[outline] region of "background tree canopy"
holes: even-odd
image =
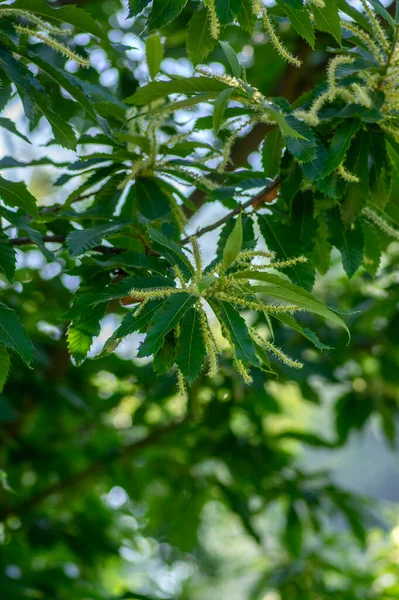
[[[390,600],[399,598],[399,538],[396,433],[399,397],[399,10],[393,2],[337,0],[81,0],[76,7],[67,1],[19,0],[0,2],[0,220],[0,591],[3,599],[104,600],[212,599],[285,600]]]

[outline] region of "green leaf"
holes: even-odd
[[[162,81],[152,82],[141,88],[132,96],[126,100],[126,102],[139,105],[146,105],[160,98],[162,98],[170,94],[196,94],[202,92],[213,92],[217,94],[228,87],[228,84],[218,80],[206,77],[189,77],[191,78],[174,79],[170,81]]]
[[[75,134],[73,129],[65,119],[65,118],[54,112],[46,103],[41,95],[35,92],[35,105],[43,114],[51,126],[55,141],[63,147],[72,150],[76,149],[77,142]]]
[[[302,545],[302,539],[303,535],[302,526],[299,514],[295,506],[294,501],[290,501],[288,507],[286,518],[286,524],[284,536],[284,544],[291,555],[297,558],[300,556]]]
[[[338,128],[333,137],[328,153],[324,175],[325,176],[335,170],[342,162],[353,138],[360,128],[360,120],[352,120],[348,119]]]
[[[249,334],[245,321],[234,307],[230,303],[219,300],[213,300],[209,303],[215,311],[215,313],[222,326],[225,326],[230,337],[237,358],[248,364],[259,366],[259,361],[256,355],[256,351],[254,343]]]
[[[361,212],[362,208],[366,205],[369,194],[369,141],[370,137],[368,132],[364,130],[360,130],[357,134],[353,142],[345,160],[345,168],[352,174],[358,177],[359,182],[349,182],[341,202],[340,207],[341,218],[346,228],[350,226],[357,218]]]
[[[0,196],[8,206],[13,207],[22,208],[27,213],[33,216],[37,215],[37,209],[36,200],[27,189],[25,184],[21,182],[14,182],[7,180],[0,176]]]
[[[195,66],[205,60],[216,45],[216,41],[212,36],[210,32],[208,11],[203,7],[194,13],[189,22],[187,38],[187,50],[189,58]]]
[[[14,122],[8,118],[2,117],[0,119],[0,128],[3,128],[16,135],[26,142],[30,144],[31,143],[29,139],[18,131]]]
[[[10,368],[10,357],[8,351],[4,345],[0,345],[0,394],[3,390],[9,374]]]
[[[138,15],[143,12],[144,9],[150,4],[151,0],[129,0],[129,18],[131,18]]]
[[[229,100],[230,100],[233,90],[232,88],[228,88],[223,90],[216,99],[214,105],[213,119],[213,123],[215,134],[217,134],[223,121],[224,113]]]
[[[233,230],[229,236],[225,245],[223,253],[222,266],[223,271],[226,272],[228,269],[234,262],[238,255],[241,250],[243,239],[242,221],[241,214],[239,214],[235,222]]]
[[[236,54],[229,44],[221,40],[219,43],[223,50],[231,69],[232,73],[235,78],[240,79],[242,74],[242,70],[240,65]]]
[[[225,25],[232,22],[240,9],[241,0],[214,0],[216,13],[219,21],[221,25]]]
[[[118,347],[124,338],[133,333],[143,331],[150,323],[154,315],[164,302],[164,300],[156,299],[148,302],[137,317],[134,314],[134,310],[128,313],[123,319],[119,326],[106,342],[101,352],[96,358],[102,358],[108,355]]]
[[[98,115],[93,105],[88,98],[73,81],[69,74],[62,70],[52,65],[37,54],[31,51],[30,50],[27,54],[22,48],[20,52],[35,64],[61,87],[67,91],[86,111],[100,126],[105,134],[109,135],[110,131],[108,125],[104,119]],[[73,139],[71,142],[74,149],[75,141],[75,137],[72,130]]]
[[[314,332],[307,328],[302,328],[293,317],[288,314],[280,313],[276,313],[272,315],[272,316],[296,331],[309,340],[313,343],[315,347],[321,350],[328,349],[334,349],[330,346],[326,345],[320,341],[318,337]]]
[[[262,147],[262,164],[265,176],[273,178],[279,173],[282,154],[284,146],[284,141],[280,129],[275,127],[267,134]]]
[[[71,256],[77,256],[100,244],[103,239],[118,232],[128,225],[128,223],[115,221],[106,224],[94,226],[83,230],[75,230],[68,234],[66,240]]]
[[[177,326],[184,315],[196,302],[197,298],[185,292],[181,292],[168,297],[161,307],[157,310],[153,317],[152,321],[147,332],[147,336],[141,345],[138,353],[138,357],[143,357],[153,355],[161,348],[166,334]]]
[[[379,232],[371,223],[364,219],[362,222],[362,226],[364,238],[364,255],[365,259],[364,264],[366,270],[374,276],[379,268],[382,253],[380,236]]]
[[[391,166],[388,157],[384,133],[378,128],[373,128],[370,132],[370,152],[372,159],[370,165],[370,195],[373,203],[381,209],[383,209],[389,200],[390,196],[391,180]]]
[[[43,0],[17,0],[13,3],[12,8],[27,11],[49,19],[57,21],[61,23],[68,23],[74,26],[76,29],[85,33],[89,33],[104,40],[108,40],[100,26],[88,13],[81,9],[71,5],[56,9],[51,7]]]
[[[363,252],[364,240],[363,233],[359,225],[345,229],[339,213],[337,209],[333,209],[326,214],[326,218],[329,230],[331,234],[331,242],[341,253],[343,265],[348,277],[352,277],[361,265],[363,258]]]
[[[261,233],[269,249],[275,252],[279,260],[289,260],[301,255],[311,256],[313,249],[313,243],[315,223],[312,213],[313,204],[308,194],[298,194],[292,204],[292,218],[288,224],[282,223],[280,218],[276,215],[258,215],[258,221]],[[293,282],[310,291],[313,287],[315,275],[314,268],[310,261],[305,263],[298,263],[288,268],[284,268],[284,273],[288,275]]]
[[[302,179],[302,171],[299,165],[288,152],[285,152],[282,158],[280,171],[281,181],[280,188],[282,197],[287,207],[289,207],[299,190]]]
[[[320,7],[313,3],[311,5],[312,11],[314,16],[316,28],[320,30],[331,34],[340,45],[342,38],[342,32],[338,8],[333,0],[324,0],[326,6]]]
[[[171,239],[165,236],[164,234],[157,230],[149,227],[148,229],[150,237],[162,253],[165,259],[172,265],[178,265],[186,279],[190,279],[194,273],[193,267],[187,257],[179,246]]]
[[[364,14],[355,8],[345,0],[335,0],[335,3],[338,9],[349,16],[357,23],[363,28],[370,33],[374,34],[370,24]]]
[[[72,322],[67,331],[67,340],[69,351],[75,360],[77,365],[82,364],[91,348],[94,337],[99,335],[101,328],[100,322],[104,315],[106,310],[106,304],[102,303],[94,307],[90,307],[90,311],[86,311],[86,314]]]
[[[24,327],[21,322],[19,317],[16,312],[0,302],[0,343],[18,353],[25,363],[30,364],[33,357],[33,346],[27,335]]]
[[[152,8],[148,18],[148,26],[150,30],[158,29],[168,24],[178,16],[187,2],[187,0],[153,0]]]
[[[285,136],[285,141],[288,149],[291,153],[294,156],[303,163],[309,162],[315,159],[316,155],[316,141],[311,129],[304,123],[290,115],[286,117],[286,122],[298,133],[303,137],[298,138],[298,137]]]
[[[153,361],[153,368],[155,372],[158,376],[163,375],[171,369],[175,363],[175,344],[174,335],[171,331],[166,337],[163,346],[159,350],[154,356]]]
[[[9,239],[5,233],[0,229],[0,269],[2,270],[9,281],[12,282],[14,278],[16,262],[16,257],[14,248],[11,244]]]
[[[312,23],[308,13],[306,9],[302,7],[300,10],[292,8],[289,3],[283,0],[277,0],[277,4],[287,15],[292,25],[298,34],[308,42],[310,46],[314,49],[315,41],[315,37]]]
[[[247,279],[261,281],[267,285],[259,286],[252,286],[252,290],[256,292],[261,292],[299,306],[305,310],[318,315],[344,328],[349,333],[349,329],[341,318],[328,308],[311,294],[305,290],[293,284],[277,275],[268,273],[249,270],[234,274],[233,277],[240,279]]]
[[[146,56],[150,77],[154,80],[160,70],[160,68],[163,58],[163,49],[161,40],[158,34],[153,34],[146,39]]]
[[[143,216],[152,221],[165,216],[171,211],[169,196],[165,193],[155,177],[137,177],[135,186],[137,203],[137,207],[139,211]]]
[[[323,217],[319,221],[319,228],[318,226],[316,237],[312,254],[312,258],[316,268],[321,275],[325,275],[330,267],[332,246],[328,239],[328,229]]]
[[[257,18],[252,9],[252,0],[241,0],[241,6],[240,10],[237,15],[237,20],[242,29],[243,29],[252,36],[255,26]]]
[[[201,317],[198,311],[194,308],[190,308],[186,313],[180,324],[180,334],[177,342],[176,351],[176,362],[183,375],[190,385],[192,384],[198,375],[204,362],[206,351],[205,344],[203,339],[200,321]]]
[[[304,138],[301,134],[289,125],[284,115],[277,111],[277,110],[266,107],[266,112],[270,115],[271,119],[276,122],[279,126],[283,135],[286,136],[290,136],[294,138]]]

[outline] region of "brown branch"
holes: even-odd
[[[206,233],[215,229],[226,222],[235,215],[252,205],[256,211],[262,204],[271,202],[276,198],[279,185],[279,176],[260,192],[246,202],[240,205],[233,210],[218,221],[199,230],[194,237],[199,237]],[[127,251],[125,248],[101,245],[93,247],[93,250],[105,254],[120,254]],[[14,238],[9,240],[13,246],[35,245],[35,243],[31,238],[25,237],[20,238]],[[57,243],[61,244],[65,242],[65,236],[55,235],[43,235],[43,242],[53,243]],[[191,236],[179,241],[180,245],[186,245],[189,241]]]
[[[70,489],[76,486],[102,469],[112,460],[119,459],[129,456],[137,451],[146,447],[157,441],[162,437],[187,422],[187,416],[186,418],[155,430],[143,439],[113,450],[106,455],[98,459],[88,466],[68,479],[59,482],[43,490],[37,494],[15,506],[4,509],[0,514],[0,522],[4,521],[8,516],[12,516],[20,515],[26,511],[34,507],[53,495]]]
[[[180,241],[180,245],[184,245],[188,243],[191,237],[199,237],[217,228],[227,222],[234,216],[238,214],[250,206],[251,206],[257,211],[263,203],[271,203],[276,198],[280,183],[280,178],[278,177],[257,194],[246,202],[238,206],[216,222],[205,227],[199,230],[192,236],[187,237]]]

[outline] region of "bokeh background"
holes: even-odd
[[[399,468],[396,436],[399,394],[399,243],[389,244],[375,277],[362,271],[349,281],[336,255],[332,269],[316,282],[315,292],[328,305],[341,307],[352,334],[351,344],[339,330],[317,322],[318,336],[335,350],[317,352],[290,330],[276,327],[276,336],[291,355],[305,359],[306,367],[298,374],[278,364],[278,378],[256,375],[252,387],[243,386],[226,355],[216,381],[201,375],[186,400],[178,394],[173,373],[156,379],[150,362],[134,358],[141,336],[132,336],[111,356],[75,367],[69,356],[65,340],[66,323],[59,318],[67,311],[80,280],[74,272],[75,264],[55,245],[55,261],[49,261],[39,249],[18,249],[17,281],[12,285],[0,278],[0,297],[19,312],[37,351],[31,371],[16,357],[0,403],[0,596],[5,599],[183,599],[277,600],[399,598]],[[80,75],[120,102],[148,79],[144,40],[147,34],[142,18],[127,19],[127,4],[118,0],[82,0],[77,4],[92,14],[106,29],[110,45],[104,49],[86,34],[75,35],[74,45],[89,56],[92,68]],[[280,33],[287,45],[303,58],[304,68],[296,71],[279,58],[259,26],[251,36],[236,26],[230,26],[225,35],[246,68],[248,78],[264,95],[284,96],[291,101],[322,79],[331,39],[319,33],[315,53],[294,34],[276,8]],[[17,96],[5,105],[2,115],[13,120],[31,144],[2,129],[0,140],[0,159],[8,155],[27,162],[48,156],[58,162],[75,160],[75,154],[51,143],[51,132],[44,118],[31,131]],[[179,18],[161,32],[165,53],[161,77],[191,74],[193,69],[186,52],[187,24],[197,4],[189,1]],[[7,179],[25,180],[42,207],[64,202],[72,187],[54,185],[61,171],[49,166],[0,170]],[[260,167],[259,145],[266,132],[261,124],[241,135],[233,151],[234,165]],[[94,357],[128,309],[112,302],[91,352]],[[80,134],[98,131],[66,96],[55,90],[59,104]],[[229,209],[218,202],[203,207],[188,224],[188,233],[219,218]],[[202,105],[196,112],[178,111],[173,118],[180,130],[212,112]],[[226,72],[225,55],[216,47],[207,65],[218,73]],[[218,231],[201,238],[204,257],[211,259]],[[67,72],[76,72],[76,64],[51,55]],[[213,142],[206,130],[197,139]],[[89,150],[82,144],[78,152],[84,155]],[[397,181],[392,198],[399,199]]]

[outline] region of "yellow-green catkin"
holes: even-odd
[[[211,35],[214,39],[218,40],[220,33],[220,26],[215,7],[215,0],[207,0],[206,5],[208,10],[209,20],[209,24]]]
[[[174,265],[173,268],[175,275],[178,280],[180,284],[183,289],[186,289],[186,283],[183,275],[179,266],[178,265]]]
[[[203,309],[202,305],[199,305],[201,330],[209,362],[209,368],[208,375],[212,378],[217,376],[218,370],[218,366],[217,355],[215,347],[215,343],[205,310]]]
[[[371,25],[376,37],[381,45],[385,52],[389,52],[390,48],[390,45],[388,40],[383,29],[380,24],[378,18],[371,8],[366,0],[361,0],[361,1],[366,13],[366,15]]]
[[[304,364],[302,362],[292,359],[287,355],[280,349],[270,342],[264,339],[263,344],[266,349],[273,353],[276,357],[280,359],[283,363],[292,368],[299,369],[303,368]]]
[[[0,18],[5,16],[18,17],[24,19],[30,23],[36,25],[41,31],[45,31],[51,34],[56,35],[70,35],[73,33],[71,29],[61,29],[45,21],[36,15],[26,10],[21,9],[17,9],[5,7],[0,9]]]
[[[65,57],[75,62],[79,65],[86,68],[90,67],[90,63],[89,61],[73,51],[65,45],[52,38],[48,35],[44,35],[37,31],[28,27],[17,25],[16,30],[20,33],[28,35],[35,37],[41,41],[47,46],[51,47]]]
[[[369,207],[364,207],[362,210],[362,214],[365,216],[378,227],[378,228],[389,236],[399,241],[399,231],[390,225],[379,215],[373,210]]]
[[[277,51],[282,57],[286,61],[291,64],[297,67],[300,67],[302,63],[298,58],[293,56],[285,47],[275,32],[274,26],[268,14],[266,9],[260,0],[251,0],[252,11],[256,16],[261,15],[265,28],[268,34],[270,40],[273,45]]]
[[[337,172],[346,182],[353,183],[357,183],[361,180],[355,175],[351,173],[345,168],[343,163],[342,163],[338,166],[337,171]]]
[[[336,96],[336,88],[335,77],[336,71],[338,67],[344,64],[350,64],[354,62],[354,58],[346,55],[338,55],[331,60],[328,65],[328,71],[327,69],[328,77],[328,86],[329,100],[333,101]]]
[[[165,287],[163,288],[139,289],[132,288],[129,293],[133,298],[140,300],[145,300],[162,299],[172,295],[180,291],[176,288],[171,288]]]
[[[186,394],[186,390],[184,378],[182,373],[180,369],[178,369],[177,372],[178,380],[178,384],[179,392],[181,396],[185,396]]]
[[[197,240],[194,236],[190,238],[190,239],[193,250],[194,259],[195,263],[195,283],[197,283],[198,284],[201,279],[203,274],[202,259],[200,250],[199,245]]]

